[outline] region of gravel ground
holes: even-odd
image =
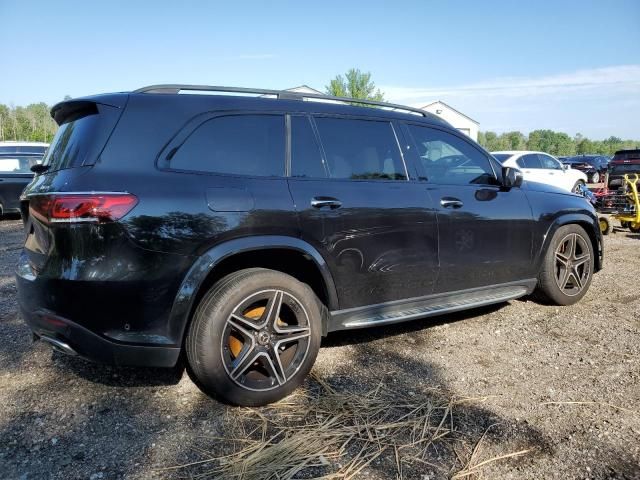
[[[475,454],[473,464],[525,449],[524,455],[486,463],[469,477],[516,479],[559,478],[628,479],[640,477],[640,298],[637,291],[640,267],[640,236],[620,231],[605,238],[605,269],[596,275],[588,295],[576,306],[562,308],[542,306],[527,299],[446,317],[369,330],[335,334],[325,340],[313,373],[340,391],[362,393],[381,382],[401,396],[475,397],[472,401],[456,405],[452,416],[457,442],[455,450],[432,448],[427,460],[439,468],[416,464],[404,471],[404,478],[446,478],[466,464],[471,452],[488,429]],[[194,462],[234,446],[218,438],[236,434],[245,410],[225,406],[203,395],[183,371],[116,368],[97,365],[58,354],[39,342],[34,344],[17,311],[13,268],[21,246],[21,223],[17,220],[0,221],[0,479],[91,479],[192,477],[206,471],[206,463],[169,471],[162,468]],[[397,479],[395,463],[383,455],[353,478]]]

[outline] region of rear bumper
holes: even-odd
[[[172,367],[176,365],[181,350],[176,347],[168,347],[122,344],[105,338],[69,320],[46,311],[27,311],[21,305],[21,312],[25,321],[37,337],[41,337],[48,343],[67,354],[75,354],[88,360],[106,364],[127,366]]]
[[[167,325],[160,314],[163,309],[154,310],[150,303],[161,304],[161,297],[143,301],[144,292],[129,283],[105,282],[94,283],[38,277],[33,273],[23,253],[18,263],[15,276],[20,310],[23,318],[35,335],[65,353],[74,354],[94,362],[125,366],[173,367],[177,363],[180,353],[180,343],[158,333],[163,331],[160,327],[155,330],[149,327],[144,315],[159,319],[161,326]],[[127,296],[140,297],[134,301]],[[127,290],[134,290],[128,295]]]

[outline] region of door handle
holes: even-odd
[[[440,202],[441,206],[445,208],[459,208],[463,206],[463,202],[460,200],[456,198],[450,197],[443,197]]]
[[[336,198],[320,196],[318,197],[313,197],[311,201],[311,206],[318,209],[325,207],[329,207],[333,210],[341,207],[343,203]]]

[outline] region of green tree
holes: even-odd
[[[379,101],[384,101],[384,96],[382,92],[376,88],[375,83],[371,80],[371,76],[370,72],[362,72],[358,69],[351,68],[344,76],[338,74],[325,88],[326,93],[330,95],[336,96],[370,100]]]

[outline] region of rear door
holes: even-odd
[[[501,187],[489,156],[462,135],[432,127],[415,124],[405,126],[416,147],[411,149],[429,196],[425,196],[425,201],[436,201],[439,232],[439,247],[440,270],[434,293],[450,292],[523,280],[531,277],[532,215],[525,193],[519,188],[506,189]]]
[[[516,162],[523,174],[523,176],[526,181],[550,184],[549,177],[544,175],[542,171],[542,165],[537,154],[524,154],[517,159]]]
[[[566,170],[564,169],[559,161],[549,155],[541,154],[537,154],[541,165],[540,174],[542,178],[547,178],[546,183],[568,190],[573,188],[575,181],[575,175],[570,169]]]
[[[297,210],[302,238],[317,248],[330,266],[337,289],[341,310],[430,294],[435,284],[438,268],[436,215],[424,185],[408,175],[399,146],[396,130],[390,121],[348,117],[291,115],[290,119],[291,131],[291,173],[289,184]]]

